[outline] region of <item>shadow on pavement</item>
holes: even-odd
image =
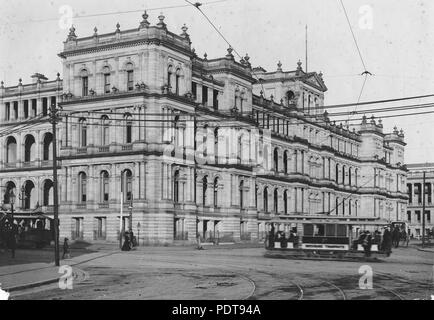
[[[10,250],[7,250],[3,248],[0,249],[0,266],[7,266],[24,264],[33,263],[54,263],[54,244],[41,249],[17,248],[15,252],[15,258],[12,258]],[[86,254],[97,252],[92,244],[85,242],[75,242],[70,245],[70,252],[71,258],[77,257]],[[62,259],[63,249],[61,244],[60,249],[60,259]]]

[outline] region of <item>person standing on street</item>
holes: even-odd
[[[63,247],[63,254],[62,259],[70,259],[70,254],[69,239],[65,237]]]

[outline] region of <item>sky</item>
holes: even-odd
[[[350,31],[340,0],[229,0],[223,1],[203,0],[203,3],[214,2],[201,7],[240,54],[248,53],[253,66],[262,66],[268,71],[275,71],[280,60],[284,70],[294,70],[299,59],[305,64],[305,26],[308,25],[308,71],[322,71],[328,89],[325,105],[358,102],[364,79],[360,74],[365,70]],[[188,4],[183,0],[130,0],[126,1],[104,0],[50,0],[0,0],[0,80],[4,80],[6,86],[17,85],[19,77],[27,84],[32,74],[38,72],[45,74],[49,79],[54,79],[57,72],[61,72],[61,59],[56,55],[61,51],[71,23],[75,25],[77,37],[91,36],[96,25],[99,34],[115,31],[118,21],[123,29],[137,28],[142,19],[142,11],[148,8],[149,20],[153,26],[158,22],[158,15],[162,12],[169,30],[180,34],[182,25],[186,23],[194,47],[199,56],[207,53],[208,59],[225,56],[228,45],[193,6],[157,9],[163,7],[182,6]],[[434,0],[343,0],[351,24],[366,68],[373,76],[368,76],[360,98],[360,102],[434,94]],[[434,122],[434,113],[416,116],[383,119],[384,131],[389,133],[395,125],[405,133],[406,147],[406,163],[434,162],[434,147],[432,126]],[[434,97],[372,106],[374,108],[434,102]],[[371,107],[359,106],[362,111]],[[418,111],[434,111],[433,108]],[[68,18],[70,12],[73,19]]]

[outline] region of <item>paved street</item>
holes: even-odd
[[[395,249],[393,256],[384,262],[370,264],[373,270],[373,290],[363,290],[359,289],[359,269],[364,263],[346,262],[271,259],[263,257],[264,248],[212,247],[199,251],[189,247],[145,247],[129,252],[118,252],[115,247],[99,247],[96,253],[94,247],[86,252],[78,251],[78,256],[69,261],[62,261],[62,264],[71,264],[74,274],[73,289],[60,290],[57,282],[38,287],[10,292],[12,299],[147,299],[277,299],[289,300],[334,299],[426,299],[434,293],[433,280],[433,261],[434,253],[420,251],[413,247]],[[59,277],[58,270],[53,268],[53,277]]]

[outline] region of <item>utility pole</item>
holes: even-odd
[[[58,213],[58,192],[57,169],[57,140],[56,125],[59,118],[58,109],[56,108],[56,104],[52,104],[50,108],[50,121],[52,125],[52,137],[53,135],[52,149],[53,161],[52,159],[53,167],[53,201],[54,223],[54,232],[55,254],[55,265],[60,266],[59,238],[59,218]]]
[[[423,178],[422,197],[422,236],[422,247],[426,246],[425,245],[425,205],[426,207],[425,200],[425,185],[426,177],[426,173],[424,170],[423,174]]]

